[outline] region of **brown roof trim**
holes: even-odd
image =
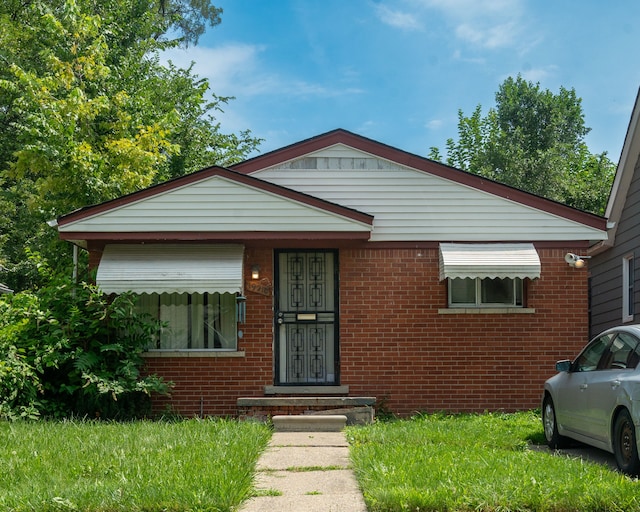
[[[231,166],[233,170],[241,173],[250,174],[265,168],[277,165],[336,144],[343,144],[384,159],[438,176],[539,210],[601,230],[606,230],[606,219],[597,215],[582,211],[479,176],[387,145],[342,129],[337,129],[242,162]]]
[[[161,234],[156,233],[147,238],[147,233],[124,234],[130,236],[115,238],[105,238],[104,233],[93,233],[82,239],[89,242],[88,246],[89,250],[101,250],[105,245],[115,243],[135,243],[158,244],[175,242],[190,243],[242,243],[247,247],[278,248],[356,248],[366,250],[431,250],[439,248],[441,241],[408,241],[370,242],[362,237],[360,233],[342,236],[338,233],[326,233],[326,237],[306,237],[307,232],[299,238],[272,236],[244,236],[234,233],[232,238],[223,233],[218,237],[211,234],[193,233],[193,238],[168,238],[169,233]],[[567,251],[587,250],[589,246],[589,241],[533,241],[536,249],[549,249]],[[501,243],[532,243],[526,239],[525,241],[485,241],[479,242],[459,241],[456,243],[478,243],[482,244]],[[74,239],[71,233],[63,233],[60,238],[67,239]],[[79,236],[87,236],[87,233],[80,233]]]
[[[441,243],[461,243],[473,245],[474,244],[504,244],[533,243],[536,249],[558,249],[567,250],[568,248],[575,249],[587,249],[590,241],[584,240],[554,241],[509,240],[492,240],[480,241],[458,240],[442,240],[438,241],[392,241],[374,242],[368,241],[361,246],[368,249],[413,249],[417,250],[424,249],[438,249]]]
[[[250,240],[350,240],[368,241],[371,233],[367,231],[349,232],[316,231],[268,232],[204,232],[188,231],[184,232],[62,232],[58,234],[62,240],[75,240],[117,242],[153,242],[164,243],[174,241],[217,242],[224,242]]]
[[[160,194],[181,187],[215,176],[219,176],[242,184],[292,200],[369,225],[373,224],[373,216],[362,212],[327,201],[247,175],[221,167],[214,166],[160,184],[108,201],[95,205],[82,208],[58,218],[58,226],[63,226],[70,223]]]

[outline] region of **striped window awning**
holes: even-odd
[[[446,279],[465,278],[523,278],[535,279],[540,277],[541,267],[539,256],[533,244],[529,243],[505,244],[483,244],[441,243],[440,248],[440,280]]]
[[[137,293],[234,293],[242,291],[243,263],[243,245],[139,244],[112,244],[106,246],[99,265],[96,280],[98,285],[103,292],[109,294],[130,291]]]

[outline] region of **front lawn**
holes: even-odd
[[[231,512],[252,494],[254,464],[272,435],[267,425],[218,419],[171,422],[0,422],[0,511],[151,512]],[[429,415],[347,429],[354,468],[370,512],[421,511],[553,511],[640,511],[640,483],[601,465],[530,449],[531,442],[543,442],[540,416],[532,411],[518,414]]]
[[[271,436],[271,431],[267,426],[255,423],[220,420],[190,420],[177,422],[143,422],[121,423],[89,422],[0,422],[0,511],[27,511],[38,512],[57,511],[108,512],[125,511],[130,512],[231,511],[251,495],[255,462]]]
[[[408,420],[377,423],[366,427],[352,427],[347,430],[355,472],[364,493],[369,512],[422,511],[610,511],[640,511],[640,483],[604,466],[529,448],[530,442],[543,442],[541,420],[536,412],[512,414],[449,415],[424,415]]]

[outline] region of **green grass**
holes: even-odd
[[[423,415],[413,419],[378,423],[364,427],[349,427],[347,433],[351,446],[351,455],[358,480],[364,493],[369,512],[416,511],[554,511],[640,511],[640,483],[602,465],[530,449],[531,442],[543,442],[542,429],[539,415],[534,412],[512,414],[447,415]]]
[[[227,420],[189,420],[180,422],[135,422],[131,423],[67,422],[0,423],[0,511],[37,511],[128,512],[231,511],[252,494],[255,462],[269,440],[271,432],[265,425]]]
[[[254,465],[272,434],[266,425],[228,420],[190,420],[179,422],[144,422],[122,423],[86,422],[0,422],[0,512],[13,511],[143,512],[232,511],[253,494]],[[539,414],[528,412],[514,414],[430,415],[346,429],[354,468],[370,512],[419,511],[460,511],[495,512],[518,511],[611,511],[640,512],[640,483],[602,465],[530,449],[530,443],[544,441]]]

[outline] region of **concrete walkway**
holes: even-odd
[[[267,448],[258,461],[256,486],[260,495],[247,501],[239,510],[246,512],[367,512],[363,497],[351,468],[347,441],[343,432],[275,432]]]

